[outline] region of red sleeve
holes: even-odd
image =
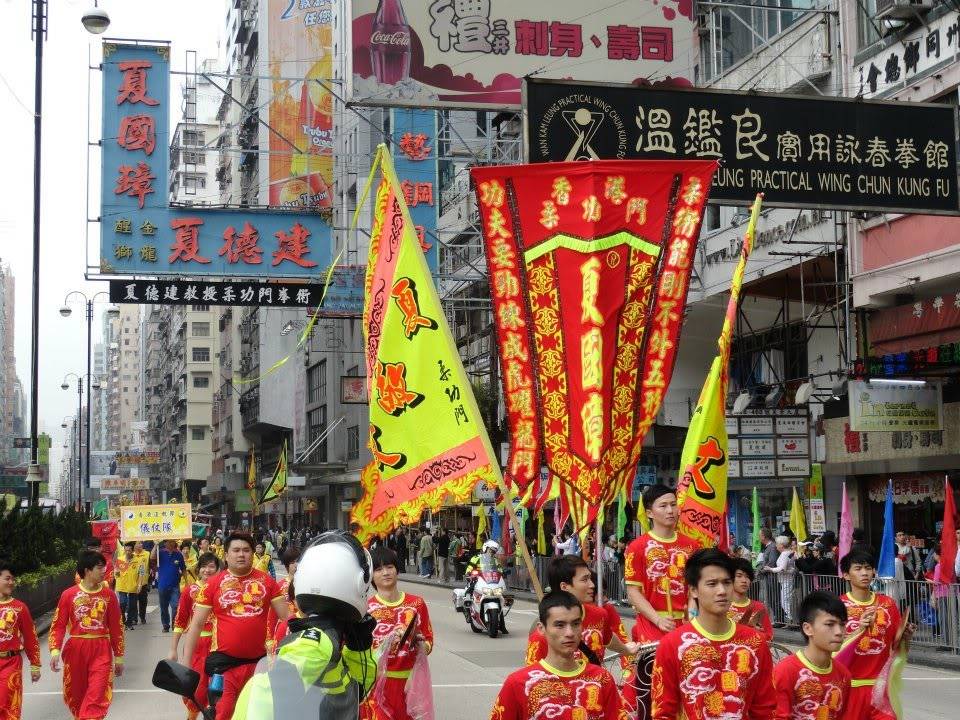
[[[625,643],[629,641],[622,618],[616,608],[611,602],[602,607],[607,614],[609,625],[612,634],[617,636],[621,641]]]
[[[643,559],[644,549],[642,536],[629,543],[625,553],[625,584],[639,586],[646,596],[645,572]]]
[[[518,692],[518,682],[512,674],[505,681],[496,699],[491,713],[490,720],[526,720],[523,713],[524,707],[522,700],[522,692]]]
[[[23,642],[23,646],[29,661],[32,668],[39,668],[41,663],[40,656],[40,648],[36,631],[31,613],[26,605],[23,603],[18,616],[20,624],[20,630]]]
[[[885,608],[890,616],[890,623],[887,630],[887,636],[886,640],[891,653],[895,652],[894,644],[902,621],[902,618],[897,604],[889,596],[883,596]]]
[[[432,648],[434,641],[434,634],[427,606],[422,597],[419,602],[418,612],[419,616],[418,623],[418,628],[419,632],[430,646]]]
[[[620,694],[611,675],[608,671],[603,670],[604,678],[602,689],[605,695],[604,704],[604,720],[621,720],[623,707]]]
[[[268,574],[270,573],[261,573],[264,577],[265,586],[267,591],[267,595],[270,603],[277,598],[281,598],[286,599],[280,586],[273,577]]]
[[[187,586],[181,594],[180,597],[174,622],[173,633],[182,633],[186,631],[190,623],[193,610],[194,601],[190,593],[190,586]]]
[[[107,625],[110,635],[111,644],[113,653],[115,659],[120,660],[124,657],[124,630],[121,619],[121,613],[118,599],[116,595],[113,591],[108,591],[107,614]]]
[[[672,632],[661,640],[656,651],[654,666],[651,684],[652,692],[652,720],[676,720],[682,710],[682,706],[679,694],[679,682],[678,663],[676,643],[677,639]]]
[[[72,599],[75,593],[76,584],[62,593],[53,617],[48,637],[48,646],[51,653],[60,652],[63,646],[68,624],[72,611],[71,609]]]
[[[765,643],[761,643],[757,649],[759,665],[758,672],[750,691],[751,698],[748,707],[748,717],[752,720],[770,720],[777,706],[777,702],[772,681],[773,667],[769,646]]]
[[[273,635],[273,640],[276,645],[288,634],[289,630],[287,620],[277,622]]]
[[[773,680],[776,702],[776,707],[773,720],[791,720],[793,697],[793,692],[795,684],[795,669],[792,655],[780,661],[775,667],[773,674]]]
[[[767,609],[762,603],[757,602],[757,607],[755,611],[760,613],[762,616],[762,625],[761,632],[768,642],[773,641],[774,633],[769,611]]]
[[[525,659],[525,665],[532,665],[546,658],[547,650],[546,640],[543,634],[538,630],[533,630],[528,637],[528,642]]]

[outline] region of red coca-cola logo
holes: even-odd
[[[370,42],[374,45],[386,45],[407,47],[410,43],[410,39],[409,32],[402,31],[398,31],[391,33],[376,31],[371,36]]]

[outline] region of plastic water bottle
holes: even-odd
[[[223,693],[224,687],[224,680],[222,674],[215,674],[210,677],[208,688],[208,700],[212,708],[216,708],[217,704]]]

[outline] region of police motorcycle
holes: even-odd
[[[501,566],[497,560],[496,555],[500,548],[498,543],[489,539],[484,545],[477,564],[468,574],[466,587],[453,589],[453,602],[455,611],[463,613],[467,623],[476,634],[487,633],[490,638],[495,638],[502,632],[506,632],[505,618],[514,605],[514,595],[507,592]]]

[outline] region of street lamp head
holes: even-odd
[[[60,312],[61,316],[66,317],[64,318],[68,317],[72,314],[72,310],[69,306],[65,305],[60,308],[59,312]]]
[[[64,390],[70,389],[69,388],[69,384],[65,381],[61,384],[61,388]]]
[[[107,311],[108,318],[118,318],[120,315],[120,309],[115,306],[111,306]]]
[[[84,13],[81,19],[83,25],[88,32],[92,34],[101,34],[106,31],[110,24],[110,19],[107,12],[97,7],[95,2],[95,6]]]
[[[67,427],[67,423],[62,421],[61,428],[66,429]]]

